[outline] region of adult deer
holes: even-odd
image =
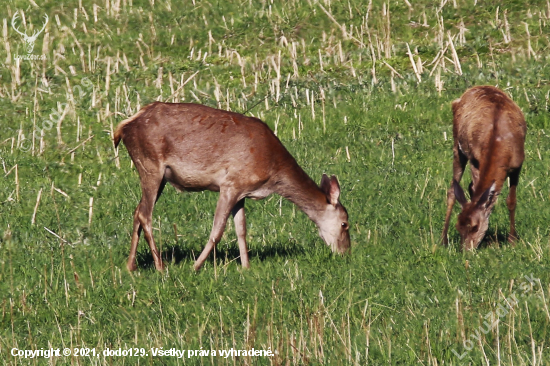
[[[152,227],[152,214],[154,205],[160,196],[166,183],[171,183],[177,190],[196,191],[207,190],[220,192],[210,237],[204,249],[194,265],[195,270],[199,269],[222,236],[230,212],[234,219],[242,266],[249,267],[248,251],[246,243],[245,198],[262,199],[273,193],[277,193],[297,205],[318,226],[320,235],[333,251],[345,254],[350,248],[349,224],[347,210],[339,203],[340,189],[337,177],[323,174],[320,187],[304,172],[267,125],[258,119],[197,104],[173,104],[156,102],[146,106],[133,116],[119,124],[114,133],[115,148],[122,139],[139,173],[142,191],[142,198],[135,211],[130,253],[126,267],[131,271],[136,269],[135,259],[140,233],[143,230],[153,256],[156,269],[163,270],[163,264],[153,238]]]
[[[516,190],[524,157],[524,144],[526,132],[526,125],[524,117],[518,106],[503,92],[493,86],[477,86],[467,90],[461,98],[452,102],[454,143],[453,150],[453,179],[447,195],[447,209],[443,233],[443,245],[449,244],[447,236],[450,217],[456,198],[462,207],[456,227],[460,234],[463,249],[469,250],[477,247],[487,231],[490,214],[501,191],[504,181],[509,177],[509,194],[506,200],[510,217],[510,229],[508,241],[514,243],[517,237],[515,226]],[[465,165],[469,160],[472,179],[469,189],[471,202],[467,201],[459,183],[464,171]]]

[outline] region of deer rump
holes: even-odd
[[[336,177],[329,178],[324,174],[321,187],[317,186],[298,164],[266,124],[255,118],[196,104],[172,104],[156,102],[145,107],[134,116],[120,123],[114,134],[115,148],[122,139],[139,173],[142,190],[142,198],[134,214],[134,230],[127,268],[134,271],[137,245],[142,228],[152,253],[156,268],[162,271],[163,265],[153,240],[151,226],[152,210],[167,181],[178,190],[195,191],[207,190],[220,192],[210,239],[195,264],[195,269],[199,269],[223,233],[228,215],[233,213],[239,245],[241,262],[244,267],[249,267],[246,243],[246,226],[244,214],[244,198],[261,199],[275,192],[297,204],[318,226],[321,236],[334,251],[345,252],[349,247],[347,213],[338,200],[340,189]]]

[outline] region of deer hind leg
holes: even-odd
[[[236,195],[229,190],[222,188],[220,190],[220,195],[218,200],[214,217],[214,221],[209,240],[199,257],[194,264],[194,268],[197,272],[202,266],[212,250],[214,249],[216,244],[220,241],[226,226],[227,219],[232,209],[236,203]]]
[[[442,242],[444,246],[448,246],[448,237],[447,237],[449,225],[450,218],[452,211],[453,206],[456,200],[454,193],[453,184],[454,179],[455,180],[460,183],[467,161],[467,157],[462,153],[458,147],[458,144],[455,144],[453,151],[453,180],[447,194],[447,208],[444,227],[442,235]]]
[[[134,213],[134,221],[132,238],[130,252],[127,264],[128,270],[133,271],[137,268],[135,261],[139,239],[142,229],[144,232],[146,241],[149,245],[154,261],[156,269],[160,271],[164,269],[160,254],[154,242],[152,231],[152,219],[153,207],[160,196],[165,186],[166,182],[162,177],[159,179],[148,176],[146,179],[142,179],[142,198]]]
[[[127,264],[127,269],[130,271],[134,271],[137,269],[136,260],[136,256],[139,239],[142,229],[138,216],[140,210],[141,200],[134,212],[133,231],[131,242],[130,252]]]
[[[250,267],[249,263],[248,252],[246,241],[246,229],[245,208],[244,206],[245,202],[244,198],[238,202],[232,209],[232,213],[234,220],[236,232],[238,240],[240,255],[241,263],[244,268],[248,268]]]
[[[519,176],[521,169],[521,167],[509,173],[510,187],[508,196],[506,201],[509,212],[510,218],[510,232],[508,237],[508,241],[513,244],[515,244],[517,237],[515,226],[515,221],[516,197],[516,190],[519,180]]]

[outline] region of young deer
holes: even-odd
[[[448,245],[447,233],[452,209],[456,198],[462,207],[456,227],[460,234],[463,249],[469,250],[477,247],[486,233],[490,214],[501,191],[504,181],[509,177],[509,194],[506,200],[510,216],[510,229],[508,241],[513,244],[516,239],[515,220],[516,190],[524,157],[524,144],[526,132],[526,124],[521,110],[505,93],[492,86],[477,86],[467,90],[461,98],[452,102],[453,118],[454,155],[453,162],[453,178],[447,197],[447,209],[443,233],[443,244]],[[469,189],[471,202],[467,201],[459,183],[464,171],[465,165],[469,160],[472,179]]]
[[[250,267],[246,243],[245,198],[262,199],[275,192],[294,203],[318,226],[320,235],[333,252],[346,253],[350,247],[349,225],[347,210],[339,203],[340,189],[337,177],[323,174],[320,187],[302,170],[295,160],[265,123],[256,118],[195,104],[173,104],[156,102],[145,107],[132,117],[120,123],[114,133],[115,148],[122,139],[139,173],[142,191],[142,198],[135,211],[130,253],[127,268],[131,271],[136,269],[135,259],[140,233],[142,229],[153,256],[156,269],[163,270],[163,264],[153,238],[152,227],[152,210],[167,181],[178,190],[195,191],[207,190],[220,192],[210,237],[203,251],[194,264],[195,271],[199,269],[222,236],[229,214],[233,214],[243,268]]]

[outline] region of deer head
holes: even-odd
[[[39,31],[35,31],[32,35],[33,36],[28,36],[27,34],[22,32],[16,27],[15,23],[16,21],[19,17],[19,13],[17,12],[13,15],[12,20],[12,26],[14,30],[22,36],[23,36],[24,44],[27,53],[29,54],[33,52],[35,42],[38,36],[39,35],[43,32],[47,24],[49,19],[47,15],[43,15],[45,20],[43,26]]]
[[[464,250],[470,250],[476,248],[484,237],[488,228],[489,218],[498,194],[496,191],[496,183],[493,183],[476,201],[468,202],[462,189],[458,182],[454,181],[453,186],[456,199],[460,203],[462,210],[458,217],[458,221],[456,227],[460,234],[461,238],[461,242]]]
[[[344,254],[350,250],[350,239],[348,217],[347,210],[339,203],[340,189],[340,185],[335,175],[330,178],[325,174],[323,174],[320,186],[321,191],[326,195],[327,204],[322,218],[318,224],[320,235],[333,251]]]

